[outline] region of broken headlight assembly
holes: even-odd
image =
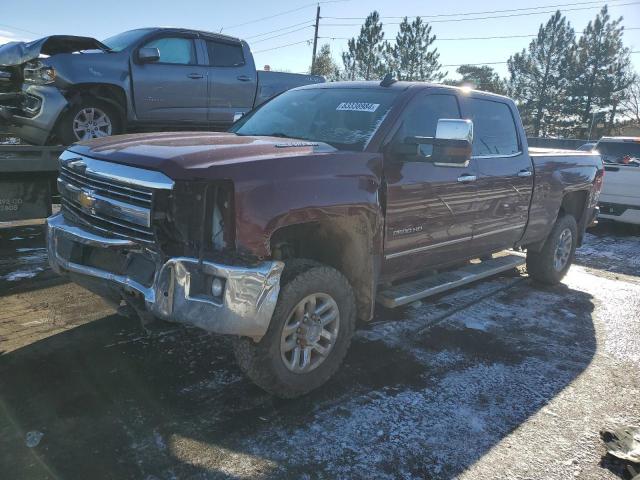
[[[56,73],[54,68],[43,64],[40,60],[29,62],[24,66],[24,81],[32,84],[43,85],[53,83],[56,77]]]

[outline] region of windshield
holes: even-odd
[[[637,165],[640,160],[640,142],[600,142],[597,146],[597,151],[601,154],[603,161],[611,163],[625,163],[624,158],[629,156],[629,160],[637,160],[630,162]]]
[[[239,135],[278,136],[327,143],[338,149],[362,151],[386,116],[398,94],[397,90],[366,88],[361,89],[349,88],[315,88],[289,91],[275,98],[234,125],[230,131]]]
[[[127,48],[131,45],[135,43],[140,39],[147,34],[153,30],[151,29],[137,29],[124,32],[111,37],[107,39],[102,42],[110,48],[114,52],[119,52]]]

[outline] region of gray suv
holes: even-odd
[[[142,28],[121,33],[101,42],[92,38],[60,35],[47,37],[29,43],[14,42],[0,46],[0,121],[7,123],[10,132],[33,144],[70,144],[78,141],[141,129],[226,129],[238,118],[266,100],[290,88],[325,81],[318,76],[256,70],[252,54],[247,43],[236,38],[208,32],[171,28]]]

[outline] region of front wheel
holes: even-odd
[[[283,273],[283,282],[276,307],[267,333],[258,343],[246,338],[237,339],[234,343],[234,351],[239,366],[251,380],[266,391],[283,398],[295,398],[323,385],[338,369],[348,349],[355,326],[355,303],[353,291],[347,279],[337,270],[310,261],[303,261],[297,265],[288,264]]]
[[[69,145],[78,141],[82,141],[114,135],[122,133],[122,120],[116,108],[106,102],[89,97],[81,100],[77,104],[73,105],[64,113],[59,122],[56,129],[56,134],[59,140],[65,145]]]
[[[577,243],[577,226],[575,218],[570,215],[562,215],[557,220],[545,242],[544,246],[540,252],[536,252],[528,251],[526,260],[527,270],[530,277],[541,283],[552,285],[559,283],[566,274],[572,263],[574,256]]]

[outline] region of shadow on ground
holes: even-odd
[[[114,314],[0,356],[0,460],[5,478],[287,478],[448,478],[462,472],[507,435],[543,407],[588,367],[596,349],[592,318],[593,304],[590,295],[562,286],[540,290],[524,280],[506,276],[395,312],[389,320],[385,310],[378,311],[375,321],[358,333],[343,367],[327,386],[299,400],[283,401],[267,395],[244,378],[235,365],[228,340],[193,329],[172,328],[148,337],[132,322]],[[28,431],[44,433],[37,447],[24,446]],[[460,312],[452,306],[476,301],[476,305]]]

